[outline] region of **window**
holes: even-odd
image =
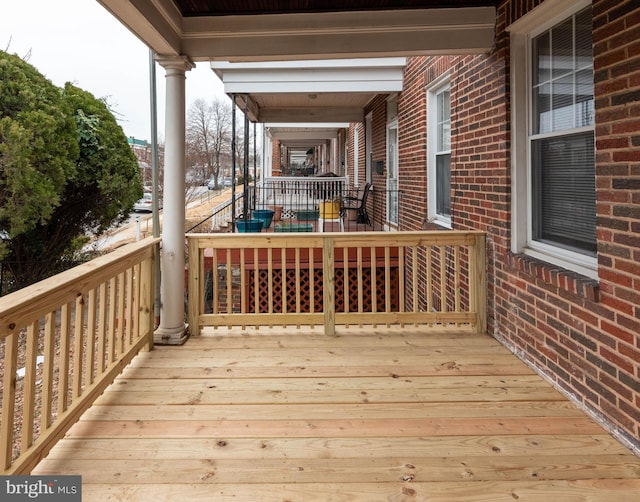
[[[353,184],[355,187],[359,187],[359,130],[357,125],[354,129],[354,134],[353,157],[354,155],[353,164]]]
[[[372,167],[373,145],[373,126],[372,124],[373,116],[371,111],[365,118],[365,182],[372,183]]]
[[[594,114],[592,31],[592,11],[589,2],[577,2],[573,11],[558,12],[559,7],[567,4],[557,0],[549,3],[545,11],[534,10],[512,26],[513,96],[513,201],[514,206],[513,249],[592,277],[597,276]],[[538,23],[529,20],[531,15]],[[528,89],[524,96],[522,89]]]
[[[448,76],[445,76],[431,86],[427,91],[428,149],[428,181],[429,191],[428,196],[429,218],[447,227],[451,227],[451,183],[451,153],[450,149],[451,137],[450,90]]]

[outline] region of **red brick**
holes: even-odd
[[[608,349],[604,347],[600,347],[600,354],[608,361],[618,368],[620,368],[630,373],[634,373],[635,367],[633,363],[625,358],[624,358]]]
[[[585,405],[606,415],[607,420],[633,438],[640,426],[630,415],[601,399],[602,395],[620,403],[629,392],[612,374],[598,382],[597,358],[626,373],[640,357],[640,308],[635,291],[640,290],[640,251],[635,240],[640,230],[640,193],[632,188],[632,177],[640,177],[640,100],[633,97],[640,91],[640,44],[634,31],[624,29],[640,25],[640,8],[629,12],[627,0],[594,0],[595,93],[596,177],[596,210],[601,223],[597,233],[600,269],[597,282],[527,256],[510,254],[511,202],[510,144],[511,140],[509,74],[507,55],[509,36],[503,28],[539,3],[526,0],[505,0],[498,5],[497,49],[487,55],[408,58],[404,89],[399,98],[399,115],[401,183],[404,194],[402,229],[422,229],[427,202],[426,149],[426,115],[425,86],[446,71],[451,71],[452,125],[452,208],[454,229],[486,230],[490,249],[490,282],[495,300],[489,326],[514,345],[521,354]],[[373,158],[385,158],[386,119],[383,99],[377,99],[366,111],[374,111],[374,142],[380,145]],[[364,133],[360,127],[360,172],[364,174]],[[599,386],[598,393],[585,384],[590,377]],[[633,404],[640,406],[637,395]],[[528,322],[534,319],[537,329]]]
[[[616,325],[609,322],[604,319],[601,323],[601,327],[603,331],[613,336],[614,337],[627,343],[633,343],[633,336],[632,334]]]

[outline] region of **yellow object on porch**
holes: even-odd
[[[336,220],[339,218],[341,205],[339,200],[332,200],[320,202],[319,206],[320,212],[320,218],[327,220]]]

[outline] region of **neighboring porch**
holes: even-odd
[[[82,474],[84,501],[309,501],[550,501],[555,500],[640,501],[640,460],[631,454],[496,341],[488,336],[451,332],[427,333],[420,328],[352,327],[337,329],[337,336],[327,337],[318,329],[273,328],[205,330],[202,336],[190,338],[183,347],[163,346],[137,357],[38,466],[33,474]]]
[[[221,232],[236,230],[242,232],[302,232],[329,231],[333,230],[350,232],[373,231],[384,231],[389,229],[387,217],[387,201],[398,199],[399,192],[375,187],[369,182],[357,187],[350,187],[348,177],[270,177],[248,186],[245,191],[242,187],[224,194],[227,198],[214,207],[209,216],[197,222],[187,222],[186,233],[198,233]],[[255,226],[258,221],[251,222],[254,226],[248,231],[243,227],[238,230],[245,220],[261,220],[263,224]],[[327,215],[327,208],[332,214]]]

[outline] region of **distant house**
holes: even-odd
[[[152,152],[151,143],[145,140],[137,139],[131,136],[127,138],[130,147],[137,158],[144,187],[151,187],[152,183]],[[164,145],[160,144],[158,146],[158,159],[159,169],[161,170],[164,163]]]

